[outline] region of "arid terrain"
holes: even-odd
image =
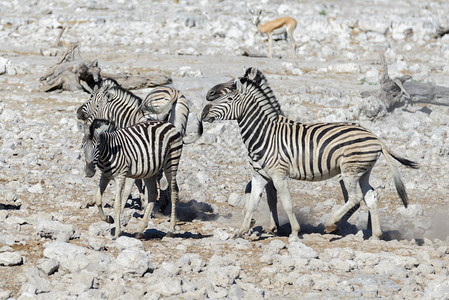
[[[363,92],[380,90],[382,71],[379,53],[385,53],[391,78],[410,74],[413,82],[449,87],[449,35],[435,36],[441,28],[449,26],[449,6],[443,1],[248,1],[108,1],[0,1],[0,193],[0,299],[292,299],[347,298],[449,299],[449,171],[449,107],[425,103],[408,103],[389,112],[377,96],[361,97]],[[286,115],[299,122],[357,122],[375,133],[397,154],[419,163],[419,170],[400,167],[409,198],[409,208],[403,208],[384,157],[380,158],[371,174],[371,184],[380,194],[380,220],[384,234],[381,240],[371,239],[371,231],[367,227],[368,211],[365,204],[334,234],[324,234],[324,225],[334,211],[344,203],[337,178],[315,183],[293,180],[289,182],[296,213],[302,229],[299,239],[289,238],[290,226],[279,200],[279,212],[282,225],[278,236],[264,232],[269,223],[269,211],[264,194],[254,217],[254,229],[244,239],[233,236],[243,221],[244,189],[252,174],[237,125],[233,120],[204,124],[204,134],[196,143],[184,146],[178,177],[180,200],[176,235],[172,238],[164,236],[169,227],[168,216],[158,212],[151,221],[142,239],[133,238],[144,212],[140,211],[138,190],[134,190],[123,213],[123,236],[112,240],[113,225],[101,221],[96,207],[85,207],[96,191],[100,172],[93,178],[85,178],[81,127],[76,117],[76,109],[90,97],[83,91],[43,91],[40,79],[48,68],[56,64],[69,45],[78,42],[83,59],[97,60],[102,72],[113,74],[145,75],[155,73],[167,75],[192,104],[188,131],[192,130],[195,117],[206,103],[205,94],[214,85],[242,75],[247,67],[255,66],[264,72]],[[283,39],[274,39],[273,58],[268,58],[268,40],[253,24],[248,8],[263,9],[262,22],[289,14],[299,21],[294,35],[297,44],[296,58],[290,58],[291,45]],[[105,192],[105,212],[112,214],[114,183]],[[132,90],[143,99],[152,88]]]

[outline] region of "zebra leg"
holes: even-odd
[[[100,180],[96,195],[94,200],[97,207],[98,207],[99,213],[101,220],[105,221],[109,223],[113,223],[114,221],[113,217],[109,216],[111,215],[106,216],[103,210],[102,202],[103,194],[110,181],[111,180],[102,174]]]
[[[258,174],[254,174],[251,181],[251,196],[246,199],[245,206],[245,214],[243,222],[240,228],[236,235],[241,236],[249,231],[251,225],[252,215],[255,210],[256,209],[262,194],[263,190],[267,183],[267,180],[262,177],[262,176]]]
[[[288,181],[286,177],[279,178],[273,178],[273,183],[278,195],[281,200],[284,209],[289,219],[291,226],[291,236],[297,237],[300,230],[300,226],[295,215],[293,211],[293,205],[288,185]]]
[[[156,179],[155,177],[152,177],[144,179],[145,185],[145,193],[144,200],[147,204],[145,209],[143,218],[140,226],[136,235],[137,238],[142,238],[145,230],[148,225],[148,223],[152,213],[157,196],[157,188]]]
[[[295,58],[296,54],[296,43],[293,37],[293,33],[288,31],[287,29],[287,34],[288,36],[291,41],[293,47],[292,58],[293,59]]]
[[[249,181],[246,186],[245,191],[245,203],[249,201],[250,201],[251,193],[252,189],[252,185],[251,181]],[[255,222],[255,220],[253,219],[251,219],[250,227],[254,226]]]
[[[115,226],[115,233],[113,238],[115,239],[119,237],[121,232],[121,224],[120,215],[122,206],[122,202],[126,201],[126,200],[128,196],[128,195],[123,196],[123,187],[125,183],[125,177],[123,176],[118,176],[115,178],[116,186],[116,192],[114,204],[114,208],[115,218],[114,222]],[[126,198],[126,199],[122,200],[122,198]]]
[[[360,203],[359,203],[356,205],[345,214],[342,219],[341,222],[343,221],[347,221],[360,207]],[[340,177],[339,181],[342,191],[343,196],[344,198],[344,202],[347,203],[348,201],[348,192],[344,183],[343,179]]]
[[[372,238],[377,239],[382,236],[382,231],[380,225],[378,211],[378,194],[369,183],[369,178],[371,170],[364,174],[360,180],[360,184],[363,194],[364,198],[364,202],[365,202],[369,210],[370,217],[368,221],[371,221]]]
[[[170,237],[174,235],[176,222],[176,207],[178,203],[178,199],[179,189],[177,183],[176,176],[177,170],[177,166],[172,166],[172,169],[165,172],[165,174],[170,185],[170,190],[169,188],[171,200],[171,208],[170,227],[170,231],[166,233],[168,234],[166,235]]]
[[[144,210],[147,204],[145,197],[145,188],[143,184],[142,185],[142,180],[138,179],[139,180],[135,180],[135,184],[138,189],[140,197],[141,205],[141,209]]]
[[[125,208],[128,198],[131,193],[132,188],[136,180],[135,180],[131,178],[126,178],[124,182],[124,186],[123,188],[122,195],[121,200],[122,198],[121,205],[121,210],[123,210]]]
[[[265,188],[267,193],[267,201],[269,206],[270,212],[270,224],[268,230],[268,231],[273,232],[279,228],[279,224],[277,208],[277,192],[273,184],[273,182],[269,182],[266,186]]]
[[[359,181],[360,177],[356,175],[348,175],[342,174],[343,181],[348,193],[348,201],[341,207],[335,212],[334,212],[329,220],[326,224],[326,233],[331,233],[337,229],[337,224],[341,221],[342,217],[350,211],[354,207],[359,204],[363,197],[362,191],[359,185]]]

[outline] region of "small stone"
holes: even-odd
[[[115,243],[117,250],[132,249],[138,249],[143,250],[144,248],[143,244],[140,240],[133,238],[125,236],[122,236],[117,239],[116,239]]]
[[[21,255],[19,253],[15,252],[4,252],[0,253],[0,266],[13,266],[20,265],[23,263],[23,259]]]
[[[214,238],[224,241],[229,239],[230,238],[230,234],[228,233],[226,229],[219,228],[214,230]]]
[[[142,250],[134,248],[126,249],[121,252],[118,256],[116,260],[118,266],[123,273],[130,273],[142,276],[148,272],[153,272],[154,268],[149,256],[149,254]]]
[[[41,220],[36,226],[36,230],[40,236],[47,238],[54,239],[58,241],[65,242],[75,237],[75,229],[73,225],[69,224],[64,224],[57,221],[45,220]]]
[[[244,200],[244,196],[242,196],[239,194],[233,192],[229,194],[228,201],[227,201],[229,205],[234,206],[239,206],[243,205],[245,201]]]
[[[55,259],[43,259],[39,265],[39,268],[47,275],[51,275],[57,271],[59,267],[59,262]]]
[[[103,239],[90,236],[88,238],[88,244],[90,248],[96,251],[100,251],[105,250],[105,242]]]

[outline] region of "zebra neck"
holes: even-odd
[[[99,144],[97,148],[98,154],[98,163],[101,170],[102,167],[107,161],[111,159],[111,156],[115,153],[113,152],[117,152],[117,147],[114,147],[116,138],[116,132],[112,132],[114,133],[104,133],[100,135],[100,140]]]
[[[276,120],[274,120],[260,111],[256,111],[252,114],[250,110],[246,112],[243,118],[238,119],[238,126],[239,124],[242,139],[245,145],[248,150],[248,154],[253,161],[258,161],[262,157],[265,152],[267,143],[266,139],[272,135],[272,130],[275,126]]]

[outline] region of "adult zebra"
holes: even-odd
[[[207,91],[206,100],[208,101],[212,101],[230,93],[235,89],[234,80],[235,79],[216,85]],[[267,201],[271,209],[276,210],[277,208],[277,191],[270,180],[265,187],[267,195]],[[273,104],[279,112],[278,121],[282,121],[291,122],[285,116],[278,102],[273,100]],[[342,219],[343,220],[348,220],[360,207],[360,203],[358,203],[346,213]],[[249,201],[251,194],[252,187],[252,183],[250,180],[245,187],[245,195],[246,201]],[[348,194],[343,181],[339,174],[339,182],[342,189],[344,199],[345,203],[348,202]],[[370,212],[368,218],[368,223],[367,227],[370,228],[371,226],[371,217]],[[198,135],[202,134],[202,126],[200,119],[198,128],[200,128],[201,130]],[[269,231],[274,231],[275,227],[271,225]],[[274,94],[269,93],[271,94],[267,97],[274,97]]]
[[[170,123],[157,121],[142,122],[116,131],[114,123],[106,120],[94,119],[83,139],[83,145],[86,161],[85,171],[87,177],[94,177],[97,165],[102,172],[102,177],[100,185],[104,189],[112,178],[116,183],[116,194],[114,203],[115,221],[115,239],[121,234],[120,214],[123,209],[133,184],[125,183],[126,178],[143,179],[146,187],[145,196],[149,203],[146,207],[143,219],[137,235],[138,237],[142,236],[148,222],[157,194],[156,179],[158,172],[164,169],[169,184],[172,204],[171,213],[170,229],[169,236],[174,232],[176,220],[175,211],[178,198],[178,188],[176,180],[176,176],[183,145],[181,135],[177,129]],[[102,192],[96,200],[101,217],[106,219],[102,207]]]
[[[303,124],[289,120],[282,116],[280,107],[264,75],[255,68],[248,68],[243,76],[235,80],[229,93],[215,99],[202,110],[202,121],[211,122],[218,120],[237,120],[253,169],[251,198],[245,204],[245,216],[239,234],[243,234],[249,230],[252,215],[259,201],[264,187],[272,183],[277,195],[271,195],[271,199],[279,196],[289,219],[292,229],[292,235],[296,236],[299,232],[300,226],[293,212],[293,207],[287,179],[292,178],[300,180],[315,181],[324,180],[340,174],[348,194],[348,202],[332,214],[326,225],[326,232],[333,232],[344,215],[363,199],[367,205],[371,215],[373,237],[378,238],[382,235],[378,214],[378,194],[369,183],[370,172],[381,153],[385,156],[388,165],[392,172],[397,191],[404,205],[407,206],[408,198],[398,169],[392,162],[392,158],[409,167],[418,168],[416,163],[393,154],[377,136],[355,123],[325,123]],[[279,226],[276,208],[269,199],[269,206],[271,213],[270,230]]]

